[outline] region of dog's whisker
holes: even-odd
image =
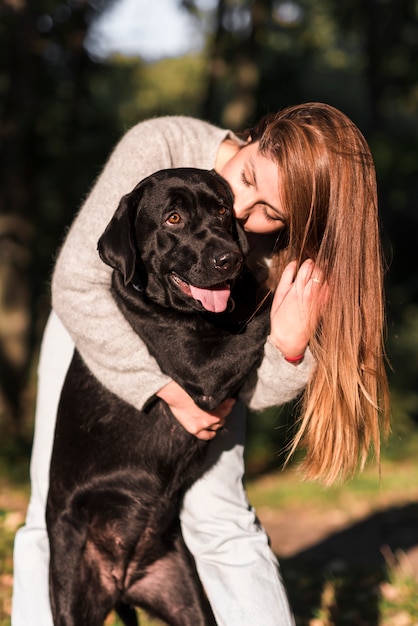
[[[250,322],[254,319],[258,312],[261,310],[265,303],[272,293],[272,289],[270,288],[262,299],[257,306],[254,311],[251,315],[245,322],[241,330],[240,329],[240,333],[242,333]]]

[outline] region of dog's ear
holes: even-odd
[[[249,246],[248,242],[247,237],[244,230],[235,218],[232,225],[232,232],[234,240],[238,243],[240,249],[244,257],[248,254],[249,250]]]
[[[98,242],[98,251],[101,258],[104,262],[121,273],[123,277],[125,286],[131,282],[141,290],[144,288],[142,277],[138,275],[142,273],[142,264],[136,244],[135,230],[136,214],[136,209],[138,202],[137,194],[131,193],[123,196],[115,213]]]

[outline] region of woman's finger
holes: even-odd
[[[302,264],[297,274],[295,279],[296,287],[300,287],[304,288],[309,280],[313,279],[314,274],[317,270],[315,263],[312,259],[306,259]]]
[[[220,420],[214,423],[209,424],[195,433],[196,438],[203,440],[210,440],[214,438],[219,431],[223,428],[225,424],[225,420]]]
[[[209,441],[215,438],[215,437],[217,433],[218,432],[207,429],[205,429],[200,431],[193,435],[198,439],[204,441]]]
[[[294,283],[296,268],[296,261],[291,261],[285,268],[283,272],[278,285],[275,291],[272,306],[272,311],[276,311],[282,304],[287,295],[292,287]]]

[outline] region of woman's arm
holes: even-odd
[[[282,404],[295,398],[302,392],[315,368],[315,362],[307,345],[320,319],[321,309],[326,302],[328,295],[328,286],[323,282],[321,274],[312,260],[309,259],[303,263],[297,272],[296,262],[290,262],[284,271],[274,296],[271,312],[271,328],[270,335],[265,345],[263,360],[257,372],[247,380],[242,392],[243,399],[251,409],[258,410]],[[298,356],[302,357],[298,362],[293,360]],[[292,361],[287,361],[286,357]]]
[[[148,398],[168,383],[170,379],[162,374],[155,360],[151,357],[142,341],[134,332],[118,308],[110,292],[112,270],[100,260],[97,250],[97,243],[118,205],[120,198],[134,187],[138,181],[158,169],[171,166],[170,155],[162,134],[151,124],[146,122],[130,130],[118,144],[71,227],[57,260],[52,281],[52,306],[70,333],[78,350],[89,368],[102,384],[122,398],[140,409]]]
[[[260,367],[247,380],[241,391],[240,396],[248,407],[253,410],[262,410],[274,406],[279,406],[296,398],[304,389],[315,366],[314,360],[309,350],[306,350],[303,360],[296,365],[286,361],[283,355],[273,344],[269,337],[264,347],[264,356]]]

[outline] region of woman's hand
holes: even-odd
[[[326,301],[328,292],[328,285],[324,283],[322,275],[312,260],[308,259],[302,264],[296,275],[296,264],[295,260],[286,266],[274,296],[271,312],[271,327],[270,340],[285,357],[292,358],[303,355],[320,318],[321,308]]]
[[[212,440],[216,435],[218,430],[224,426],[227,415],[231,412],[232,408],[235,403],[234,399],[227,399],[210,412],[206,412],[198,407],[193,400],[182,387],[174,381],[172,381],[158,391],[156,395],[165,401],[176,418],[186,431],[198,438],[202,440]]]

